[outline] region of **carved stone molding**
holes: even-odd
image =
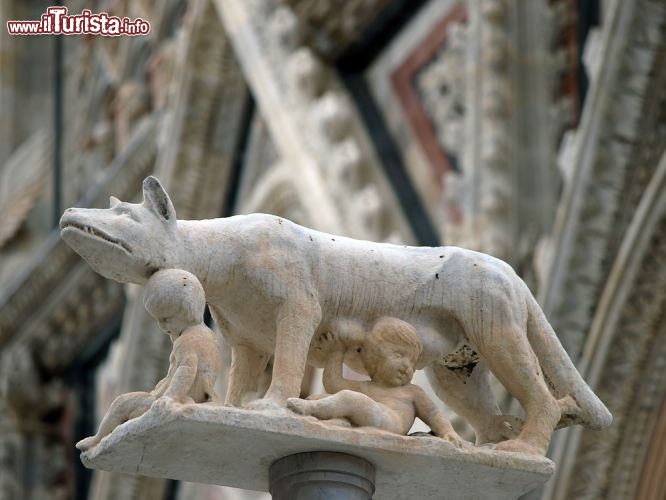
[[[559,196],[560,174],[557,168],[557,152],[564,132],[575,124],[578,117],[579,91],[578,3],[574,0],[520,0],[513,3],[511,37],[514,57],[512,74],[515,84],[516,105],[515,114],[515,148],[514,152],[517,175],[516,182],[518,194],[516,211],[518,237],[514,248],[516,269],[535,291],[537,285],[538,262],[535,262],[535,249],[540,238],[550,234]]]
[[[12,286],[5,289],[0,301],[0,344],[2,348],[3,368],[0,378],[0,404],[3,408],[1,418],[10,428],[0,444],[17,461],[23,452],[33,454],[33,466],[40,471],[29,482],[21,466],[12,489],[29,486],[30,490],[19,493],[19,497],[34,495],[44,498],[64,498],[72,488],[64,446],[71,444],[61,430],[72,424],[66,422],[68,405],[61,378],[65,369],[72,364],[83,348],[109,324],[122,307],[124,299],[122,286],[99,276],[68,247],[60,240],[57,229],[43,243],[32,263]],[[155,121],[149,121],[139,128],[124,153],[111,164],[97,185],[93,186],[82,203],[91,206],[105,206],[109,191],[131,200],[142,178],[152,170],[155,153]]]
[[[2,428],[2,433],[0,433],[0,462],[2,465],[2,473],[0,473],[0,497],[10,499],[24,497],[23,486],[21,483],[22,476],[21,471],[21,465],[25,460],[25,452],[19,432],[14,418],[10,417],[10,410],[6,402],[0,396],[0,428]]]
[[[634,155],[645,107],[654,105],[645,99],[650,76],[660,60],[656,53],[663,36],[664,8],[659,2],[645,0],[637,3],[611,2],[603,27],[599,68],[592,82],[579,128],[574,139],[562,153],[566,162],[565,188],[556,219],[552,242],[547,251],[549,256],[539,298],[570,355],[575,359],[580,355],[584,340],[610,259],[615,257],[608,252],[608,245],[615,237],[615,220],[625,179]]]
[[[619,499],[632,498],[636,487],[636,478],[641,470],[654,423],[649,420],[658,412],[666,385],[663,367],[666,360],[664,311],[666,306],[666,219],[663,215],[660,224],[655,232],[636,279],[636,288],[632,290],[623,309],[601,373],[603,374],[595,390],[614,415],[613,427],[601,433],[579,431],[580,443],[569,442],[571,474],[557,489],[558,493],[554,498],[572,498],[589,499],[608,498]]]
[[[656,425],[652,434],[652,441],[648,445],[648,450],[644,462],[644,464],[637,488],[635,497],[640,499],[645,498],[663,498],[666,494],[666,476],[663,472],[663,465],[666,461],[666,401],[663,402]],[[666,372],[666,367],[660,366],[662,372]]]
[[[156,164],[156,174],[165,185],[172,186],[173,202],[179,216],[183,218],[208,218],[220,216],[223,202],[228,193],[230,173],[235,149],[241,129],[242,111],[247,94],[245,82],[212,1],[198,1],[190,3],[189,20],[176,57],[173,87],[175,92],[172,115],[164,125],[164,139]]]
[[[0,424],[3,428],[0,448],[10,456],[3,464],[3,475],[12,461],[17,460],[15,475],[16,483],[11,487],[23,492],[7,498],[28,498],[31,494],[43,498],[65,498],[71,490],[71,476],[67,470],[66,447],[70,446],[68,412],[70,405],[62,379],[63,372],[76,361],[82,350],[102,331],[107,329],[122,308],[124,297],[122,286],[98,276],[82,261],[66,275],[65,282],[59,285],[16,334],[11,344],[0,352]],[[25,470],[25,458],[31,454],[30,471]],[[26,492],[22,489],[27,482],[30,486]]]
[[[55,230],[46,240],[32,264],[16,282],[3,289],[0,298],[0,348],[18,334],[35,314],[35,305],[45,304],[68,274],[81,259],[59,239],[59,231]],[[136,134],[126,150],[113,162],[100,182],[92,188],[82,202],[83,206],[107,206],[109,192],[126,199],[132,199],[143,178],[152,171],[155,154],[155,120],[145,123]]]
[[[566,184],[552,244],[546,247],[551,252],[548,273],[539,297],[556,330],[573,356],[580,355],[580,370],[616,417],[610,432],[597,433],[571,429],[555,439],[551,457],[562,465],[545,493],[545,499],[584,498],[633,498],[658,410],[666,383],[663,379],[663,342],[664,276],[664,221],[647,224],[647,217],[659,217],[659,208],[644,208],[648,200],[659,192],[657,171],[664,168],[664,82],[666,74],[660,63],[666,50],[666,10],[660,2],[642,1],[634,3],[610,2],[601,28],[587,40],[585,59],[592,84],[579,128],[563,146],[560,159]],[[651,243],[647,250],[642,246],[646,240]]]
[[[348,206],[348,198],[366,197],[367,189],[375,190],[381,199],[394,196],[379,166],[369,139],[346,91],[330,67],[309,48],[303,45],[301,20],[287,6],[277,6],[266,0],[249,3],[234,0],[216,2],[227,32],[282,161],[292,169],[293,180],[308,213],[317,214],[314,226],[329,232],[377,240],[385,239],[397,232],[407,239],[412,237],[402,214],[396,210],[389,210],[392,204],[383,204],[379,208],[361,203],[355,206],[365,213],[362,217]],[[371,220],[370,224],[363,224],[361,220]]]
[[[663,367],[666,362],[665,324],[666,290],[666,154],[661,159],[643,193],[617,252],[598,303],[579,366],[582,373],[614,415],[613,427],[603,433],[585,432],[577,429],[561,436],[553,452],[554,456],[564,464],[558,472],[547,498],[633,498],[656,417],[666,390],[666,376]]]
[[[122,307],[124,296],[122,286],[96,275],[59,237],[58,230],[54,230],[43,243],[27,268],[15,282],[3,290],[0,299],[0,344],[4,371],[0,375],[0,406],[4,406],[0,418],[9,424],[7,438],[0,439],[0,445],[17,461],[23,454],[32,453],[33,465],[39,472],[29,482],[21,463],[16,484],[6,486],[13,488],[29,487],[29,491],[20,490],[18,497],[65,498],[72,487],[65,449],[69,437],[61,431],[72,424],[66,421],[68,404],[61,378],[64,370],[73,363],[83,348],[109,324]],[[91,188],[82,203],[88,206],[106,206],[109,192],[132,199],[141,179],[151,171],[155,156],[155,120],[140,125],[124,152],[108,167],[98,183]],[[12,367],[10,375],[5,371]]]
[[[392,74],[391,79],[397,94],[402,103],[406,115],[430,162],[431,168],[441,176],[457,167],[464,143],[465,93],[465,74],[459,69],[465,66],[465,53],[467,10],[463,2],[453,6],[431,30],[427,37],[423,40]]]
[[[252,196],[259,181],[272,167],[279,162],[279,156],[266,124],[259,113],[254,113],[250,126],[244,158],[242,171],[236,195],[236,204],[235,211],[246,211],[243,207],[237,208]]]
[[[0,424],[3,428],[0,446],[8,456],[3,465],[3,476],[10,464],[16,461],[14,490],[16,494],[7,498],[27,498],[32,495],[42,498],[66,498],[73,487],[68,469],[66,448],[72,444],[69,434],[68,408],[71,406],[61,377],[66,368],[74,363],[84,347],[109,325],[122,307],[124,299],[122,287],[97,275],[82,261],[74,268],[70,268],[64,282],[58,286],[15,335],[10,345],[5,345],[0,357]],[[29,467],[33,470],[25,470],[26,457],[32,456]]]
[[[250,196],[246,199],[239,201],[239,213],[249,213],[258,212],[275,214],[289,219],[300,224],[307,225],[311,223],[311,216],[305,211],[297,188],[293,182],[289,168],[281,162],[272,166],[263,176],[258,179]]]
[[[651,487],[649,483],[661,483],[664,492],[663,458],[659,458],[660,446],[663,454],[664,418],[663,403],[666,390],[666,322],[663,318],[656,324],[649,340],[649,354],[639,362],[645,367],[641,375],[638,389],[629,409],[628,418],[613,461],[608,490],[609,498],[620,500],[631,498],[660,498],[664,495],[647,496],[640,491],[650,491]],[[662,311],[666,305],[662,303]],[[657,422],[660,418],[662,423]]]
[[[354,0],[348,1],[312,0],[280,0],[290,7],[299,19],[300,24],[304,27],[303,34],[305,44],[309,45],[312,49],[327,60],[333,60],[359,37],[363,34],[365,28],[385,9],[390,5],[392,0]]]
[[[516,106],[511,75],[511,41],[509,30],[511,7],[508,2],[497,0],[469,0],[469,21],[466,78],[467,83],[465,144],[462,161],[463,183],[465,187],[465,195],[462,201],[463,209],[462,227],[452,229],[462,244],[478,249],[512,262],[514,254],[513,247],[516,237],[516,188],[513,180],[516,174],[513,160],[514,136],[514,123],[511,118]]]
[[[74,362],[77,356],[86,345],[103,331],[109,324],[113,324],[124,304],[125,296],[121,285],[106,279],[95,273],[80,261],[68,274],[67,279],[55,300],[47,304],[44,312],[37,317],[36,324],[29,324],[29,334],[22,336],[21,340],[30,342],[41,367],[52,373],[59,373]]]
[[[51,153],[52,141],[50,134],[44,131],[38,131],[27,141],[14,152],[0,170],[0,211],[3,215],[3,222],[0,228],[0,250],[7,241],[11,239],[24,221],[46,187],[48,162]]]

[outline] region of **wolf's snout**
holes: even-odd
[[[67,220],[68,216],[72,215],[75,209],[71,208],[67,208],[64,212],[60,219],[59,224],[60,229],[63,229],[66,224],[67,224]]]

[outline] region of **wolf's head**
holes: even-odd
[[[180,250],[175,210],[168,195],[157,179],[151,176],[145,179],[143,183],[144,203],[137,204],[122,202],[114,197],[110,197],[110,208],[104,209],[70,208],[65,211],[60,221],[61,235],[65,242],[84,258],[95,271],[107,278],[122,282],[144,283],[156,270],[177,265]]]

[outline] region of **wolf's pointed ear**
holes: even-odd
[[[121,203],[121,200],[120,200],[114,196],[110,196],[109,201],[110,208],[112,208]]]
[[[143,182],[144,205],[159,217],[170,223],[175,223],[176,219],[176,214],[172,203],[168,195],[158,180],[152,176],[148,176]]]

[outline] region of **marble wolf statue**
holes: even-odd
[[[554,428],[579,423],[595,429],[609,426],[613,417],[580,376],[529,289],[508,264],[488,255],[456,247],[414,247],[364,241],[317,232],[273,215],[255,214],[208,220],[178,220],[170,198],[158,180],[152,176],[143,180],[143,203],[126,203],[112,197],[109,209],[69,208],[60,220],[62,238],[101,275],[120,282],[144,284],[156,270],[177,267],[195,274],[203,285],[212,316],[231,347],[233,357],[225,403],[238,406],[248,394],[258,391],[257,381],[272,359],[272,379],[266,394],[248,405],[254,409],[285,407],[287,398],[298,396],[307,363],[322,367],[324,354],[314,347],[321,334],[338,331],[348,350],[345,362],[355,369],[363,369],[355,346],[363,342],[361,337],[378,318],[387,316],[400,318],[416,327],[424,349],[416,368],[424,368],[435,393],[452,409],[472,424],[479,443],[496,442],[498,449],[544,455]],[[525,419],[501,414],[491,390],[488,374],[492,373],[523,406]]]

